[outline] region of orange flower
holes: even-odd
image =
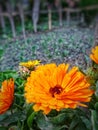
[[[28,77],[27,82],[25,88],[25,96],[27,103],[35,103],[34,107],[32,108],[36,111],[43,110],[45,114],[47,114],[53,109],[59,111],[64,108],[75,108],[78,106],[86,106],[86,105],[82,103],[89,102],[94,91],[90,90],[90,84],[86,81],[86,77],[80,72],[79,71],[77,67],[74,67],[69,71],[68,72],[69,64],[61,64],[57,66],[55,65],[57,64],[47,64],[45,65],[38,66],[38,68],[34,71],[32,71],[30,77]]]
[[[92,49],[92,54],[90,54],[90,58],[96,63],[98,64],[98,46],[96,46],[96,47]]]
[[[2,86],[0,90],[0,114],[2,114],[6,111],[8,110],[12,103],[14,98],[14,83],[13,79],[9,79],[11,80],[4,80],[6,81],[2,82]]]

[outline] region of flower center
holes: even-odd
[[[62,90],[62,89],[60,85],[56,85],[54,88],[50,88],[50,90],[49,90],[52,95],[53,98],[54,96],[54,94],[60,94]]]

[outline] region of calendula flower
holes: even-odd
[[[92,49],[92,54],[90,54],[90,58],[96,63],[98,64],[98,46],[96,46],[96,47]]]
[[[6,81],[2,82],[2,85],[0,89],[0,114],[2,114],[6,112],[10,107],[13,101],[14,97],[14,83],[13,79],[8,79],[10,80],[4,80]]]
[[[27,62],[20,62],[20,64],[18,65],[26,67],[29,69],[33,69],[35,66],[40,64],[40,61],[38,60],[31,60]]]
[[[94,92],[90,89],[90,85],[86,80],[86,79],[85,75],[80,72],[77,67],[74,67],[70,70],[68,70],[69,66],[69,64],[61,64],[57,66],[56,64],[48,64],[44,65],[40,65],[35,71],[32,71],[30,77],[28,77],[27,82],[25,88],[25,96],[27,103],[34,103],[33,109],[36,111],[42,110],[46,114],[47,114],[53,109],[59,111],[64,108],[75,108],[78,106],[87,106],[83,103],[88,102],[89,102],[93,93]]]

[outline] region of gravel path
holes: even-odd
[[[9,42],[2,45],[1,45],[4,50],[4,52],[0,60],[0,71],[12,69],[17,71],[19,62],[24,61],[30,60],[39,59],[44,63],[56,62],[58,65],[58,63],[67,62],[71,64],[72,65],[76,65],[82,68],[83,69],[85,69],[90,59],[89,58],[90,49],[91,49],[93,42],[94,34],[94,30],[89,28],[80,28],[75,26],[68,27],[59,28],[51,31],[49,31],[47,32],[29,35],[26,43],[25,41],[20,39],[13,42]]]

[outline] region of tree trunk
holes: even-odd
[[[15,28],[14,21],[12,14],[12,10],[11,3],[9,2],[7,2],[6,5],[7,10],[9,14],[8,17],[11,25],[13,36],[13,37],[17,37],[16,36]]]
[[[55,0],[55,4],[57,8],[59,16],[59,25],[62,26],[62,9],[61,0]]]
[[[5,31],[5,25],[4,16],[2,14],[2,5],[0,5],[0,21],[3,32]]]
[[[21,2],[23,5],[23,9],[26,10],[28,9],[29,5],[29,0],[22,0],[22,2]]]
[[[67,25],[69,26],[71,20],[70,16],[70,12],[71,11],[67,10]]]
[[[16,6],[18,6],[19,13],[21,21],[22,29],[24,39],[26,39],[25,28],[25,27],[24,14],[23,7],[20,3]]]
[[[51,7],[48,6],[48,27],[50,31],[52,28],[52,14]]]
[[[40,5],[40,0],[34,0],[34,2],[32,12],[32,17],[34,28],[34,32],[37,32],[37,24],[39,19],[39,15]]]

